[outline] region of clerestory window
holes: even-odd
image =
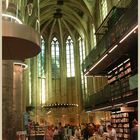
[[[45,59],[46,61],[45,56],[45,42],[42,36],[41,37],[41,51],[39,55],[38,56],[38,79],[39,77],[38,81],[39,79],[40,91],[39,89],[40,95],[40,102],[41,104],[45,104],[46,98],[46,88],[45,84],[46,86],[45,82],[46,84],[45,71]]]
[[[69,35],[66,41],[66,59],[67,73],[67,77],[74,77],[75,76],[75,72],[74,59],[74,50],[73,41]]]
[[[107,2],[106,0],[101,0],[101,14],[102,20],[104,20],[108,13]]]
[[[52,39],[51,46],[51,58],[52,62],[51,60],[52,68],[52,77],[53,79],[60,78],[60,52],[58,39],[55,37]]]
[[[87,77],[85,77],[82,71],[82,64],[85,58],[85,46],[84,41],[80,36],[79,40],[79,44],[80,58],[80,63],[81,77],[82,90],[83,94],[83,99],[85,100],[87,96]]]

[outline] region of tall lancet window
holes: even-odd
[[[74,50],[73,41],[69,35],[66,41],[66,58],[67,72],[67,77],[74,77],[75,76],[75,72],[74,59]]]
[[[101,0],[101,14],[102,20],[104,20],[108,13],[107,2],[107,0]]]
[[[28,75],[29,79],[28,78],[29,82],[29,105],[33,104],[32,103],[32,88],[31,84],[32,86],[31,73],[31,66],[30,59],[28,64],[29,66],[29,71]]]
[[[96,41],[95,28],[93,25],[93,36],[94,46],[92,47],[96,47],[97,42]]]
[[[60,52],[58,39],[55,37],[54,37],[51,43],[51,58],[52,62],[51,60],[52,68],[52,77],[53,79],[60,78]]]
[[[81,77],[82,90],[83,94],[83,99],[86,100],[87,94],[87,77],[84,76],[82,69],[82,64],[85,58],[85,46],[84,41],[80,36],[79,40],[79,44],[80,58],[80,63]]]
[[[46,96],[45,95],[46,91],[45,82],[46,84],[45,71],[45,42],[42,36],[41,38],[41,52],[38,56],[38,75],[39,81],[40,89],[39,93],[40,91],[40,102],[41,104],[45,104]]]

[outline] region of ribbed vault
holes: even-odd
[[[55,30],[56,33],[56,28],[59,32],[59,35],[63,36],[62,32],[66,32],[70,34],[73,38],[74,34],[72,33],[77,32],[81,37],[83,34],[87,36],[88,33],[87,32],[88,23],[89,21],[93,23],[93,14],[89,8],[89,6],[87,6],[88,2],[85,3],[83,0],[41,0],[40,3],[40,16],[41,34],[47,34],[48,36],[48,30],[49,32],[49,39]],[[96,3],[92,3],[94,7],[95,4]],[[91,4],[91,0],[90,3],[88,4]],[[61,36],[60,38],[62,38]]]

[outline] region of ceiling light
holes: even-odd
[[[119,46],[117,45],[115,45],[110,51],[109,49],[109,53],[110,53]]]
[[[123,103],[118,104],[112,105],[115,107],[117,107],[123,105]]]
[[[90,70],[86,72],[84,76],[88,76],[86,75],[90,73],[89,72],[93,70],[98,64],[106,58],[108,54],[105,54],[98,62],[89,69]]]
[[[117,66],[118,68],[122,66],[124,64],[122,63]]]
[[[106,58],[108,54],[106,54],[95,64],[92,68],[91,67],[89,71],[93,70],[98,64]]]
[[[107,73],[109,74],[113,71],[112,70]]]
[[[89,71],[87,71],[84,76],[87,76],[89,73]]]
[[[94,111],[98,111],[111,108],[113,106],[107,106],[105,107],[99,108],[97,109],[92,110]]]
[[[13,19],[19,23],[19,24],[23,24],[22,21],[18,19],[18,18],[11,15],[6,14],[2,14],[2,17],[7,17]]]
[[[118,43],[121,43],[131,34],[138,28],[138,25],[136,25],[126,36]]]
[[[12,64],[20,66],[24,69],[27,69],[28,67],[28,65],[24,63],[20,62],[15,62]]]
[[[124,63],[128,62],[130,59],[129,57],[128,59],[123,62]]]
[[[138,102],[138,100],[132,100],[134,101],[129,101],[125,103],[128,104]]]
[[[65,108],[78,107],[78,104],[74,104],[64,103],[50,103],[52,104],[44,105],[43,108],[50,109],[56,108],[57,109],[61,108]]]

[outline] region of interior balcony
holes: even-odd
[[[102,90],[96,93],[90,93],[90,95],[87,100],[85,104],[85,109],[86,111],[99,110],[110,110],[116,107],[118,107],[125,104],[129,104],[138,102],[138,91],[137,93],[138,87],[138,75],[136,74],[130,77],[124,78],[120,80],[116,80],[113,84],[109,84],[105,86]]]
[[[108,71],[112,66],[115,63],[119,63],[124,60],[133,55],[137,56],[138,28],[138,13],[137,2],[136,0],[132,0],[128,7],[123,8],[117,7],[113,7],[103,22],[97,30],[95,34],[98,36],[102,36],[102,37],[99,41],[96,46],[89,54],[85,59],[82,65],[83,71],[85,75],[85,76],[94,75],[106,75]]]

